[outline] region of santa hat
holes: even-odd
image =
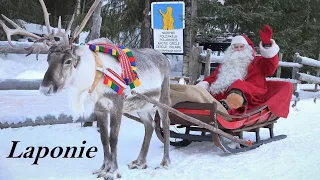
[[[232,38],[231,45],[235,44],[239,44],[250,45],[252,47],[253,51],[254,55],[255,54],[255,50],[253,42],[245,35],[243,33],[242,35],[238,35]]]
[[[236,35],[238,36],[233,37],[231,43],[231,45],[238,44],[240,44],[249,45],[244,36],[240,35]]]

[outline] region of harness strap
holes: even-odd
[[[99,81],[103,76],[103,73],[100,71],[96,70],[95,73],[95,75],[94,82],[89,91],[89,94],[91,94],[97,85]],[[97,69],[97,67],[102,68],[102,63],[97,53],[93,51],[92,52],[92,53],[94,56],[96,67]]]

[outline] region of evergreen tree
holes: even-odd
[[[14,21],[18,24],[23,28],[23,25],[16,20],[20,19],[26,22],[40,24],[44,24],[44,18],[42,9],[39,0],[1,0],[0,3],[1,14],[3,14]],[[50,25],[56,27],[58,22],[58,17],[61,16],[63,25],[67,24],[73,13],[76,2],[76,0],[67,1],[63,0],[44,0],[49,14],[50,14],[49,18],[50,20]],[[6,40],[5,34],[1,26],[0,35],[0,40]],[[9,23],[5,22],[8,27],[13,28]]]
[[[282,53],[284,53],[284,60],[292,60],[292,57],[295,52],[299,52],[301,55],[317,59],[320,52],[319,40],[320,36],[320,5],[319,0],[285,0],[281,1],[275,0],[254,0],[250,1],[234,0],[225,0],[224,5],[219,5],[217,0],[200,0],[202,4],[199,9],[199,13],[198,29],[202,29],[215,37],[223,35],[224,32],[228,32],[237,34],[244,33],[248,35],[257,46],[260,40],[259,37],[259,31],[263,26],[265,24],[269,24],[273,30],[273,36],[279,45]]]
[[[102,14],[103,20],[101,28],[101,36],[107,37],[115,43],[120,43],[130,47],[138,47],[140,42],[140,34],[141,26],[143,18],[142,18],[144,6],[140,6],[145,2],[142,0],[111,0],[103,7]]]
[[[226,28],[223,23],[221,16],[221,12],[223,12],[225,8],[218,0],[198,0],[198,16],[197,18],[192,20],[188,19],[186,21],[186,29],[191,28],[197,29],[196,30],[198,35],[201,35],[196,39],[199,41],[215,41],[217,37],[219,37],[224,36],[227,31]]]
[[[1,0],[0,3],[1,14],[2,14],[11,19],[21,26],[23,25],[16,19],[21,19],[28,22],[40,23],[39,18],[39,14],[37,13],[33,13],[36,12],[39,8],[41,11],[41,7],[39,2],[34,0],[26,1],[28,0]],[[3,30],[1,26],[0,29],[0,40],[6,40],[6,36],[4,31]],[[1,17],[0,16],[1,21],[2,19],[8,27],[13,28]]]

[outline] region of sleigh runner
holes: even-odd
[[[260,145],[283,139],[287,137],[286,135],[274,135],[274,126],[282,115],[279,112],[269,108],[268,101],[263,105],[253,109],[249,110],[244,114],[240,115],[231,115],[217,110],[217,102],[208,103],[184,102],[178,103],[171,107],[160,103],[145,96],[143,94],[135,93],[139,97],[149,102],[162,107],[169,111],[170,125],[170,144],[173,146],[187,146],[192,142],[211,141],[218,147],[225,152],[232,153],[244,152],[259,147]],[[274,87],[274,90],[267,93],[266,98],[273,99],[275,98],[283,102],[287,101],[291,99],[292,84],[286,82],[268,81],[268,86]],[[160,141],[164,142],[163,130],[161,126],[159,113],[155,113],[156,134]],[[246,132],[255,133],[255,137],[253,141],[244,139],[244,133],[248,133]],[[267,137],[260,137],[260,131],[267,128],[269,136]],[[289,107],[280,107],[284,104],[279,103],[279,108],[286,112]],[[229,143],[227,139],[231,140]]]

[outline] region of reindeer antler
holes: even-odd
[[[63,41],[62,39],[61,44],[64,46],[68,46],[68,35],[67,31],[66,31],[62,29],[61,28],[61,16],[59,16],[58,25],[58,29],[54,28],[51,31],[51,33],[45,36],[44,37],[37,40],[34,42],[42,42],[46,40],[50,40],[54,41],[54,37],[62,37]],[[72,24],[73,19],[72,21],[70,21]],[[70,31],[69,29],[68,31]]]
[[[17,29],[12,29],[8,28],[2,20],[0,20],[0,24],[1,24],[3,28],[6,33],[8,42],[12,47],[14,45],[11,42],[11,36],[14,35],[18,34],[27,36],[32,37],[36,39],[39,39],[40,37],[23,29],[18,25],[14,22],[5,16],[6,15],[1,14],[4,19],[9,22],[12,26],[16,28]]]
[[[45,23],[47,28],[48,34],[44,37],[40,39],[37,40],[37,42],[38,42],[49,39],[53,40],[54,37],[62,37],[63,40],[62,43],[64,46],[68,46],[68,36],[67,31],[61,29],[61,16],[59,16],[58,25],[58,30],[56,31],[55,29],[51,29],[49,18],[49,14],[47,10],[46,6],[43,0],[39,0],[40,3],[43,11]],[[69,31],[70,29],[72,22],[73,24],[74,14],[73,17],[69,23],[69,26],[68,25]]]
[[[49,35],[51,32],[51,28],[49,18],[49,14],[47,10],[46,6],[43,0],[39,0],[40,3],[43,11],[44,17],[45,22],[48,33]]]
[[[52,38],[56,36],[62,36],[64,41],[67,46],[68,44],[68,39],[66,35],[61,30],[61,21],[60,24],[60,28],[58,28],[58,33],[53,30],[51,32],[51,28],[49,20],[49,14],[43,0],[39,0],[43,10],[45,22],[47,28],[48,34],[49,37],[46,36],[42,38],[41,37],[37,35],[27,31],[22,28],[14,22],[2,14],[2,17],[14,27],[16,29],[12,29],[8,28],[2,20],[0,20],[0,23],[4,30],[7,36],[8,43],[12,46],[14,45],[11,42],[11,36],[14,35],[18,34],[30,37],[36,39],[34,43],[29,47],[24,49],[29,50],[28,56],[36,50],[37,52],[37,56],[40,51],[44,48],[48,49],[48,45],[49,47],[53,43],[45,40]],[[36,43],[38,42],[44,42],[42,43]]]
[[[8,22],[14,27],[17,29],[12,29],[8,28],[2,20],[0,20],[0,23],[6,33],[7,37],[7,38],[9,45],[13,47],[13,45],[11,41],[11,36],[14,35],[18,34],[23,35],[30,37],[32,37],[36,39],[37,40],[42,38],[38,36],[23,29],[18,25],[14,22],[5,16],[6,15],[1,14],[4,19]],[[38,55],[40,51],[44,48],[48,48],[46,44],[40,44],[34,43],[29,47],[25,49],[29,51],[27,55],[27,56],[31,54],[36,48],[37,51],[37,61],[38,59]]]
[[[0,24],[3,28],[6,33],[8,42],[12,47],[13,45],[11,42],[11,36],[17,34],[18,34],[30,37],[36,39],[35,41],[30,47],[26,48],[29,51],[28,55],[32,53],[36,50],[38,51],[37,54],[41,51],[42,48],[47,48],[56,42],[54,41],[54,37],[61,37],[62,39],[59,43],[63,46],[69,47],[80,33],[85,26],[93,12],[100,2],[100,0],[95,0],[81,24],[80,27],[77,27],[70,41],[68,41],[68,37],[71,33],[70,31],[72,23],[73,23],[74,19],[74,13],[70,21],[66,30],[62,29],[61,28],[61,17],[59,17],[58,26],[58,28],[51,28],[49,18],[49,14],[47,10],[46,6],[43,0],[39,0],[40,3],[43,11],[45,24],[47,29],[47,35],[41,38],[35,34],[32,33],[25,30],[8,18],[6,16],[2,15],[3,18],[12,25],[16,29],[12,29],[8,28],[2,20],[0,20]],[[41,42],[43,43],[38,43]]]

